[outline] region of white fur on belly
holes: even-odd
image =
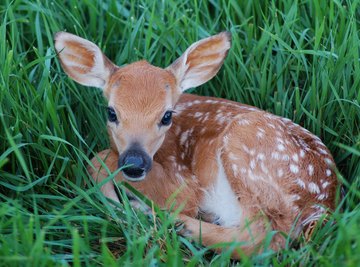
[[[222,164],[219,153],[217,157],[218,166],[219,168],[217,177],[215,183],[208,188],[204,190],[204,198],[200,206],[201,210],[214,216],[219,224],[226,227],[238,226],[241,221],[241,216],[242,212],[239,201],[231,187],[229,183]]]

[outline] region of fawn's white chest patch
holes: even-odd
[[[215,183],[208,188],[204,190],[204,197],[201,203],[200,207],[203,212],[210,214],[216,218],[216,222],[225,227],[237,226],[240,224],[242,211],[237,197],[232,189],[230,185],[227,177],[225,173],[224,168],[220,159],[220,154],[217,158],[218,164],[218,174],[216,178]]]

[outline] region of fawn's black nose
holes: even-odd
[[[138,146],[133,146],[120,155],[118,163],[119,168],[125,166],[126,166],[122,171],[126,179],[133,181],[139,181],[143,179],[147,173],[151,168],[151,158],[142,150]]]

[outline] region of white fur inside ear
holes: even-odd
[[[208,72],[208,69],[211,67],[208,62],[203,62],[205,63],[200,64],[195,67],[190,71],[188,71],[189,69],[189,64],[185,64],[184,69],[185,69],[186,77],[181,83],[181,89],[184,90],[191,88],[196,87],[204,83],[214,77],[219,69],[217,68],[216,73],[213,74],[213,72]],[[219,58],[212,61],[211,64],[214,65],[219,66],[219,68],[220,68],[226,55],[224,54],[220,57]]]
[[[59,55],[61,63],[66,73],[73,79],[79,83],[86,86],[91,86],[100,88],[104,88],[110,76],[110,66],[109,62],[105,62],[106,58],[101,51],[96,45],[89,41],[72,34],[61,32],[55,35],[55,48]]]
[[[199,86],[214,77],[220,68],[231,46],[231,34],[227,32],[222,32],[222,33],[203,39],[191,45],[184,53],[184,54],[167,68],[172,71],[177,80],[180,91],[183,91],[190,88]]]

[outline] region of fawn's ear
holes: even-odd
[[[201,40],[193,44],[173,63],[166,69],[170,70],[175,76],[178,87],[182,92],[187,89],[198,86],[206,82],[215,76],[222,65],[224,60],[226,57],[231,45],[231,36],[230,32],[223,32],[218,34]]]
[[[64,70],[72,79],[81,84],[87,86],[102,88],[102,90],[109,80],[111,74],[116,67],[101,51],[99,47],[87,40],[79,37],[75,35],[64,32],[58,32],[55,36],[55,48],[59,56],[61,64]]]

